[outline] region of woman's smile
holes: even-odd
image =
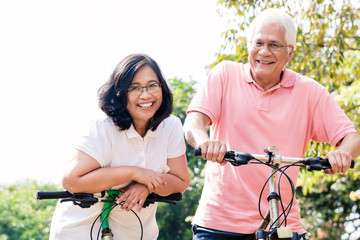
[[[149,66],[145,65],[137,71],[132,80],[131,87],[132,88],[140,87],[142,92],[138,95],[128,94],[128,100],[127,109],[133,120],[133,124],[135,125],[135,128],[146,128],[150,120],[155,114],[160,107],[162,103],[162,93],[161,88],[154,92],[154,82],[157,87],[160,85],[156,85],[159,81],[157,76],[153,69]],[[153,87],[149,93],[149,86]]]

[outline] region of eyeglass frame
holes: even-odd
[[[161,88],[162,84],[159,82],[155,82],[155,81],[150,83],[146,86],[135,86],[131,87],[131,85],[127,90],[128,94],[132,96],[140,96],[144,91],[144,87],[148,93],[152,94],[157,92],[162,89]],[[152,84],[157,85],[159,85],[154,89],[158,89],[157,91],[153,92],[149,91],[149,89],[150,85],[154,85]],[[141,89],[141,93],[140,91],[137,95],[134,91],[137,91],[133,89],[132,92],[130,89],[132,88],[137,88]]]
[[[268,43],[270,42],[254,41],[250,41],[250,45],[254,48],[259,50],[265,47],[266,44],[268,48],[271,51],[279,51],[282,49],[280,48],[289,47],[293,46],[291,45],[285,45],[279,44],[275,42],[272,42]],[[255,46],[252,44],[256,44],[256,42],[260,42],[264,45],[260,46]],[[279,48],[273,49],[268,45],[271,44],[278,46],[277,47]]]

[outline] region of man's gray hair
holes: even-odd
[[[247,34],[247,43],[248,47],[249,47],[253,37],[254,33],[255,30],[258,25],[259,24],[264,22],[271,23],[277,23],[284,28],[285,32],[285,40],[287,45],[292,45],[295,47],[296,43],[297,27],[293,18],[288,15],[288,14],[281,10],[279,9],[271,8],[263,11],[257,16],[254,19],[250,24]]]

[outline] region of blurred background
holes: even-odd
[[[97,89],[107,80],[115,66],[122,58],[131,53],[147,53],[158,62],[174,93],[174,114],[184,121],[185,111],[198,86],[206,77],[208,71],[217,63],[224,60],[247,62],[245,32],[250,22],[261,10],[271,7],[279,7],[295,18],[298,25],[297,45],[292,59],[287,67],[316,80],[329,90],[359,131],[360,123],[360,2],[356,0],[301,1],[297,0],[278,1],[224,0],[194,0],[174,1],[170,0],[138,1],[109,0],[100,2],[93,0],[60,1],[38,0],[0,1],[0,82],[1,86],[0,105],[2,112],[0,129],[1,157],[0,178],[0,240],[21,239],[48,239],[49,225],[56,201],[39,201],[34,198],[36,190],[61,190],[60,180],[64,166],[78,137],[88,130],[88,123],[98,115]],[[355,168],[345,174],[330,176],[317,172],[301,171],[297,185],[296,194],[300,204],[304,228],[308,230],[308,239],[345,239],[360,240],[360,165],[358,160]],[[175,206],[159,204],[157,215],[160,232],[159,240],[174,239],[191,240],[191,221],[200,197],[203,181],[204,161],[193,156],[193,149],[188,146],[187,153],[191,184],[180,203]],[[308,147],[306,156],[325,156],[332,146],[311,142]]]
[[[0,48],[1,82],[0,107],[3,111],[0,128],[0,137],[2,153],[2,166],[0,170],[0,183],[8,183],[27,178],[59,182],[63,166],[66,162],[74,139],[88,128],[87,122],[98,113],[97,89],[107,80],[117,63],[129,53],[146,53],[158,62],[166,78],[178,77],[186,81],[190,79],[200,80],[206,77],[206,66],[215,60],[215,54],[221,45],[221,34],[227,27],[224,21],[217,12],[216,0],[176,1],[157,0],[153,1],[118,1],[112,0],[103,2],[91,0],[66,1],[56,1],[38,0],[32,1],[17,0],[0,2],[1,41]]]

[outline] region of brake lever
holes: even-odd
[[[254,159],[254,158],[251,154],[243,152],[228,151],[225,155],[224,160],[230,162],[233,166],[246,165],[250,162],[250,160]]]
[[[70,198],[66,198],[61,200],[60,203],[72,201],[74,205],[80,206],[82,208],[89,208],[100,200],[96,199],[98,198],[93,197],[93,194],[73,194],[74,197]]]

